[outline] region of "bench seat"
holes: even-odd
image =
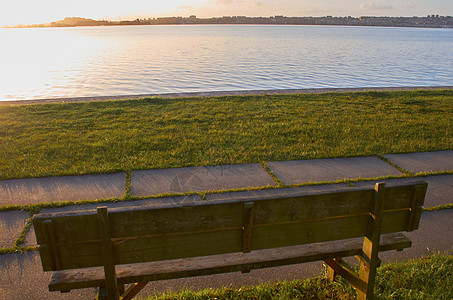
[[[117,265],[116,270],[118,284],[124,284],[181,278],[230,272],[247,271],[255,269],[302,263],[336,258],[360,255],[363,247],[363,238],[355,238],[353,239],[341,240],[330,242],[324,242],[306,245],[300,245],[278,248],[258,250],[247,253],[242,252],[208,256],[133,264]],[[58,291],[102,286],[105,280],[103,267],[88,268],[71,270],[54,271],[49,286],[49,291]],[[412,242],[403,233],[394,233],[381,235],[379,251],[400,250],[411,247]]]

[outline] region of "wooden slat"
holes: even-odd
[[[221,253],[241,251],[242,231],[239,226],[237,229],[228,231],[217,231],[205,233],[191,234],[186,234],[178,236],[164,236],[157,238],[133,238],[129,239],[113,240],[115,257],[116,264],[120,264],[129,263],[186,257],[217,254]],[[89,252],[93,246],[92,244],[75,246],[73,249],[80,249],[80,253],[77,255],[64,246],[60,247],[61,256],[65,262],[65,268],[77,268],[82,265],[85,267],[102,265],[102,256],[101,251],[97,251]]]
[[[243,202],[227,204],[206,205],[171,208],[158,210],[154,209],[150,210],[136,209],[117,211],[113,210],[110,212],[112,224],[116,224],[112,229],[112,238],[118,238],[132,236],[156,235],[169,234],[183,232],[194,232],[212,229],[213,228],[219,228],[242,227],[242,222]]]
[[[329,258],[353,256],[361,254],[363,238],[356,238],[347,240],[298,246],[253,251],[249,253],[240,252],[220,255],[144,263],[140,264],[121,265],[117,266],[118,283],[123,284],[152,281],[213,274],[240,271],[245,267],[251,269],[271,267],[315,261]],[[54,291],[93,287],[103,284],[103,269],[99,267],[75,270],[59,271],[53,272],[49,290]],[[410,247],[412,243],[403,233],[381,235],[380,251],[399,250]]]
[[[383,210],[393,210],[398,209],[407,208],[411,207],[413,192],[413,187],[414,183],[410,183],[412,184],[394,186],[392,187],[386,187],[386,194],[383,200]]]
[[[383,218],[381,230],[381,233],[391,233],[395,232],[408,231],[407,225],[406,221],[409,217],[411,213],[409,209],[404,209],[406,210],[397,210],[385,212],[383,214]]]
[[[162,260],[162,257],[168,257],[169,259],[209,255],[241,251],[242,249],[242,230],[239,228],[233,231],[222,231],[199,234],[167,237],[163,239],[153,240],[143,240],[139,243],[133,243],[125,242],[116,246],[116,250],[117,260],[123,263],[131,263],[139,261],[149,261]]]
[[[275,199],[255,201],[255,210],[253,223],[257,225],[273,223],[279,223],[300,221],[313,220],[337,216],[361,214],[369,212],[372,207],[372,193],[368,190],[362,191],[351,191],[334,194],[325,194],[300,197],[293,197],[275,200]]]
[[[91,240],[99,239],[99,235],[97,231],[92,229],[97,227],[97,214],[95,210],[90,211],[82,211],[80,215],[74,214],[75,213],[69,214],[67,217],[60,213],[54,215],[50,214],[36,215],[34,216],[33,223],[35,230],[38,244],[45,243],[45,236],[41,229],[43,220],[44,221],[50,218],[55,225],[55,234],[60,238],[62,243],[66,241],[71,242]],[[80,227],[88,229],[86,231],[80,230],[82,228]]]
[[[276,224],[268,224],[254,227],[253,232],[252,249],[254,250],[278,247],[282,247],[290,245],[305,244],[332,240],[336,240],[364,236],[366,230],[366,224],[368,220],[368,215],[349,216],[341,218],[332,218],[314,221]]]

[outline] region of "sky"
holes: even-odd
[[[119,20],[132,20],[138,18],[149,18],[171,16],[180,16],[187,17],[191,15],[195,15],[200,18],[227,16],[263,16],[267,17],[276,15],[293,16],[352,16],[356,17],[363,16],[425,16],[435,14],[446,16],[453,16],[453,0],[345,0],[341,1],[335,0],[0,0],[0,26],[9,25],[46,23],[63,19],[67,17],[83,17],[98,20],[102,19]]]

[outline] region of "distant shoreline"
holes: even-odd
[[[319,25],[342,26],[360,26],[383,27],[405,27],[428,28],[453,28],[453,16],[448,16],[430,15],[423,17],[385,17],[368,16],[354,17],[336,17],[332,16],[318,17],[290,17],[278,15],[269,17],[226,16],[222,17],[200,18],[192,15],[189,17],[171,17],[149,18],[122,21],[100,20],[96,20],[78,17],[68,17],[63,20],[48,23],[27,25],[23,24],[12,26],[6,26],[3,28],[38,28],[69,27],[92,26],[119,26],[142,25]]]
[[[85,97],[50,98],[46,99],[22,100],[10,100],[0,101],[0,105],[24,105],[39,104],[62,103],[75,103],[80,102],[103,101],[130,100],[146,98],[167,98],[208,97],[231,96],[269,95],[288,94],[301,94],[324,93],[362,92],[371,91],[387,91],[410,90],[428,90],[453,89],[453,86],[420,86],[416,87],[374,87],[352,88],[325,88],[303,89],[284,89],[262,90],[227,91],[197,92],[169,93],[144,94],[136,95],[99,96]]]

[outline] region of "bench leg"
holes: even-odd
[[[327,266],[327,270],[326,277],[331,281],[335,281],[335,277],[339,274],[330,266],[326,262]],[[332,260],[338,263],[341,261],[341,258],[335,258]]]
[[[118,284],[118,290],[120,295],[122,295],[125,291],[125,285],[123,284]]]
[[[96,300],[108,300],[107,292],[105,287],[100,287],[99,286],[98,291],[95,297]]]
[[[328,276],[332,274],[334,278],[336,275],[340,275],[354,287],[357,291],[362,290],[366,290],[367,283],[360,278],[348,265],[339,259],[325,259],[324,262],[330,267],[331,271],[328,270]],[[328,277],[329,279],[332,277]]]
[[[380,262],[378,259],[370,263],[361,257],[359,258],[360,264],[360,271],[359,276],[346,264],[339,259],[325,259],[324,262],[328,265],[328,269],[327,276],[330,280],[334,280],[335,275],[340,275],[346,280],[356,289],[357,293],[357,299],[360,300],[370,299],[374,299],[373,289],[374,291],[375,278],[376,270]]]
[[[125,290],[125,288],[124,284],[120,285],[118,285],[118,291],[121,296],[119,299],[124,300],[130,300],[139,293],[142,288],[148,283],[146,282],[140,282],[142,283],[137,283],[131,284],[127,290]],[[109,300],[106,287],[99,287],[95,299],[98,300]]]
[[[381,262],[377,254],[378,254],[376,249],[371,245],[368,247],[363,247],[375,251],[371,251],[368,253],[364,253],[364,256],[358,257],[360,264],[360,268],[359,275],[360,279],[366,283],[366,288],[357,290],[357,300],[370,299],[374,299],[374,295],[373,292],[375,284],[375,280],[377,269],[380,265]],[[371,243],[366,237],[364,243]]]
[[[129,300],[131,299],[140,292],[140,290],[144,288],[147,283],[148,282],[138,282],[140,283],[135,283],[130,285],[128,289],[122,293],[121,298],[123,300]]]
[[[385,183],[377,183],[375,187],[375,200],[373,213],[371,215],[367,234],[364,239],[362,250],[362,254],[359,258],[360,264],[360,270],[359,275],[360,279],[366,283],[366,289],[358,289],[357,300],[368,299],[374,299],[374,295],[373,293],[375,282],[376,271],[380,264],[380,260],[378,256],[383,214],[383,206],[385,191]]]
[[[367,232],[363,242],[362,253],[358,258],[360,262],[360,267],[359,276],[348,266],[339,259],[327,259],[323,261],[328,265],[327,276],[329,279],[334,280],[336,274],[340,275],[348,281],[357,291],[357,300],[374,299],[374,294],[373,294],[375,282],[376,271],[380,264],[380,260],[378,256],[383,213],[383,205],[385,190],[385,183],[377,183],[375,187],[375,198],[374,209],[370,216]]]

